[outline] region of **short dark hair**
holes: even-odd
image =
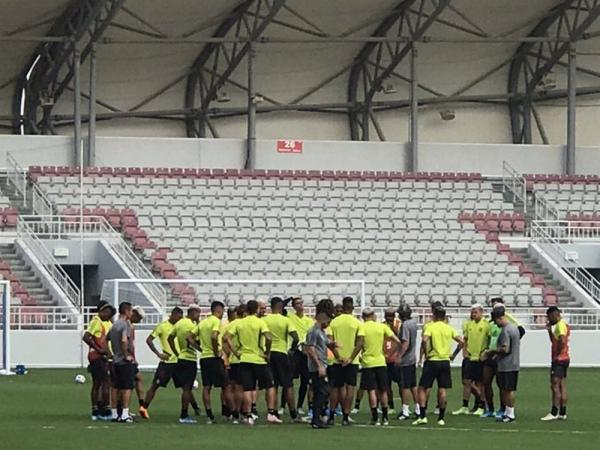
[[[444,308],[442,307],[436,307],[433,311],[433,315],[435,319],[442,320],[446,318],[446,312]]]
[[[241,304],[236,307],[236,312],[238,316],[240,316],[247,313],[247,307],[245,304]]]
[[[546,314],[547,315],[549,315],[555,312],[559,312],[560,314],[561,310],[556,306],[551,306],[547,309]]]
[[[270,303],[271,309],[274,309],[275,306],[279,304],[283,304],[283,299],[280,297],[275,296],[277,297],[271,297]]]
[[[492,310],[492,315],[491,313],[492,320],[495,320],[504,317],[506,313],[506,311],[504,307],[497,307]]]
[[[322,313],[327,314],[328,317],[332,317],[334,314],[334,305],[331,299],[326,298],[319,301],[316,306],[316,313],[317,315]]]
[[[347,296],[342,299],[342,306],[344,310],[349,309],[354,307],[354,301],[352,297],[348,296]]]
[[[410,319],[412,312],[412,311],[409,305],[405,304],[401,304],[399,308],[398,309],[398,313],[401,320],[406,320]]]
[[[218,307],[223,308],[225,307],[224,303],[223,303],[219,301],[214,301],[211,303],[210,310],[211,308],[211,313],[215,311]]]
[[[119,314],[123,314],[128,311],[132,309],[132,304],[129,302],[121,302],[119,306]]]
[[[490,299],[490,302],[493,306],[496,303],[500,303],[504,304],[504,301],[502,297],[494,297]]]
[[[183,310],[179,307],[174,307],[171,311],[171,315],[183,315]]]
[[[434,311],[435,311],[436,308],[443,308],[444,306],[442,302],[440,301],[435,301],[431,303],[431,310]]]
[[[227,313],[228,317],[233,316],[231,315],[237,314],[237,307],[235,307],[231,306],[227,308]]]
[[[296,305],[295,304],[298,300],[302,300],[302,297],[293,297],[291,301],[292,306]]]
[[[248,314],[256,314],[258,310],[259,306],[258,302],[255,300],[250,300],[246,305],[247,310]]]

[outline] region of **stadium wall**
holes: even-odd
[[[12,330],[11,335],[12,364],[23,364],[27,367],[82,367],[87,365],[86,357],[87,347],[81,342],[82,332],[75,330]],[[576,330],[571,333],[571,365],[578,367],[600,367],[600,354],[597,350],[600,345],[600,331],[586,331]],[[550,344],[545,330],[538,331],[528,331],[522,342],[521,355],[521,366],[526,367],[549,367],[550,351]],[[136,334],[136,354],[141,368],[154,368],[157,364],[156,357],[150,351],[144,342],[150,330],[138,330]],[[461,361],[457,359],[453,366],[460,366]]]
[[[245,157],[245,139],[136,138],[128,137],[98,137],[95,154],[89,158],[91,165],[104,166],[191,167],[220,168],[242,168]],[[277,151],[277,140],[257,140],[257,150],[252,159],[254,168],[267,169],[362,170],[385,170],[408,171],[408,144],[400,142],[304,141],[302,153],[281,153]],[[521,173],[562,173],[565,156],[564,146],[494,144],[455,144],[421,143],[419,149],[419,170],[433,172],[455,171],[464,172],[480,172],[486,175],[502,175],[502,161],[507,161]],[[10,152],[23,166],[34,165],[73,165],[72,138],[64,136],[0,136],[0,165],[5,165],[6,153]],[[579,147],[577,157],[577,172],[584,174],[600,174],[600,147]]]

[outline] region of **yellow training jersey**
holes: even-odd
[[[463,337],[467,340],[466,344],[467,356],[470,361],[479,361],[483,351],[487,349],[491,329],[490,324],[487,320],[482,318],[479,322],[472,320],[466,321],[463,325]]]
[[[451,345],[454,338],[458,336],[457,332],[453,327],[442,321],[435,321],[428,324],[428,325],[423,333],[424,336],[428,336],[430,338],[427,350],[427,359],[434,361],[449,361],[452,353]]]
[[[287,317],[280,314],[269,314],[262,319],[267,325],[272,337],[272,343],[271,350],[272,352],[287,353],[289,348],[288,341],[289,334],[296,330],[291,321]]]
[[[194,334],[198,325],[187,316],[176,323],[173,328],[170,335],[175,336],[177,344],[180,350],[178,360],[197,361],[196,350],[189,345],[187,338],[190,333]]]
[[[254,315],[251,315],[241,319],[236,320],[229,328],[229,332],[236,337],[239,343],[240,362],[244,363],[261,364],[267,364],[264,355],[264,350],[260,344],[262,336],[270,331],[265,321]]]
[[[349,314],[341,314],[341,315],[332,320],[329,328],[334,340],[338,346],[338,353],[341,359],[348,359],[352,354],[353,350],[355,346],[356,338],[360,336],[364,336],[363,324],[356,318]],[[359,355],[352,362],[352,364],[359,364]]]
[[[372,321],[366,321],[362,326],[364,334],[364,342],[361,360],[361,364],[363,368],[385,367],[386,363],[384,351],[384,343],[386,339],[392,337],[394,334],[392,330],[387,324],[379,323]]]
[[[220,334],[221,326],[221,321],[216,316],[212,315],[200,322],[196,330],[201,349],[200,358],[201,359],[217,357],[214,353],[212,345],[212,336],[215,331]],[[218,347],[219,353],[221,349],[221,343],[219,339],[219,335],[217,335]]]
[[[289,313],[287,317],[290,321],[297,332],[300,344],[305,343],[308,332],[314,325],[314,320],[311,318],[304,315],[300,317],[295,313]]]
[[[152,338],[156,339],[157,338],[159,339],[160,345],[163,353],[170,355],[170,358],[164,363],[172,364],[177,362],[177,358],[174,352],[168,342],[168,338],[172,331],[175,326],[168,320],[167,320],[157,325],[151,333]],[[179,351],[178,344],[177,340],[175,340],[176,350]]]

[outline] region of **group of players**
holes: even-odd
[[[198,421],[188,413],[191,406],[198,416],[200,410],[193,393],[197,384],[198,356],[202,385],[202,397],[208,424],[216,421],[211,402],[211,389],[221,388],[221,415],[232,423],[254,424],[258,418],[257,397],[264,390],[267,423],[280,425],[286,404],[292,422],[308,421],[315,430],[333,426],[337,415],[341,415],[343,427],[354,423],[351,415],[358,412],[363,394],[367,393],[372,425],[389,426],[389,415],[394,414],[393,385],[398,384],[402,405],[396,417],[400,421],[413,420],[413,425],[427,425],[427,409],[433,384],[437,383],[436,424],[444,426],[448,391],[452,386],[450,363],[462,352],[463,405],[453,415],[471,414],[507,423],[516,421],[515,402],[520,364],[520,343],[525,331],[506,310],[500,297],[491,300],[491,318],[486,319],[482,305],[472,305],[470,319],[464,322],[462,336],[451,325],[441,302],[431,304],[431,319],[423,324],[421,342],[417,341],[418,324],[407,304],[395,310],[385,310],[384,322],[378,322],[375,312],[369,308],[362,311],[362,322],[355,317],[353,299],[346,296],[338,306],[326,298],[317,304],[314,319],[305,315],[302,297],[284,299],[273,297],[268,315],[265,302],[253,301],[228,309],[225,322],[225,305],[219,301],[212,302],[209,316],[200,320],[201,308],[190,304],[185,317],[182,308],[174,307],[168,319],[157,325],[145,342],[160,361],[149,390],[144,396],[142,378],[135,359],[135,327],[144,317],[143,310],[126,302],[119,304],[118,319],[112,323],[116,310],[109,304],[102,301],[83,338],[89,347],[89,370],[92,376],[92,420],[108,420],[127,423],[134,422],[128,406],[135,388],[139,401],[139,414],[146,419],[150,419],[149,408],[158,389],[167,386],[171,379],[181,391],[180,424],[193,424]],[[547,309],[547,324],[552,356],[551,375],[552,409],[542,420],[566,420],[567,391],[566,380],[569,363],[569,328],[557,307]],[[493,379],[500,390],[500,410],[494,410]],[[307,396],[309,411],[305,418],[301,409]],[[294,397],[294,379],[299,379],[298,400]],[[281,393],[281,407],[277,409],[278,389]],[[417,367],[423,368],[417,384]],[[471,395],[474,399],[473,409],[468,408]],[[286,307],[290,302],[294,312],[287,312]],[[160,349],[155,346],[154,339],[159,339]],[[359,390],[355,392],[360,372]]]

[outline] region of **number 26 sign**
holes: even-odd
[[[277,152],[282,153],[303,153],[303,141],[299,140],[277,140]]]

